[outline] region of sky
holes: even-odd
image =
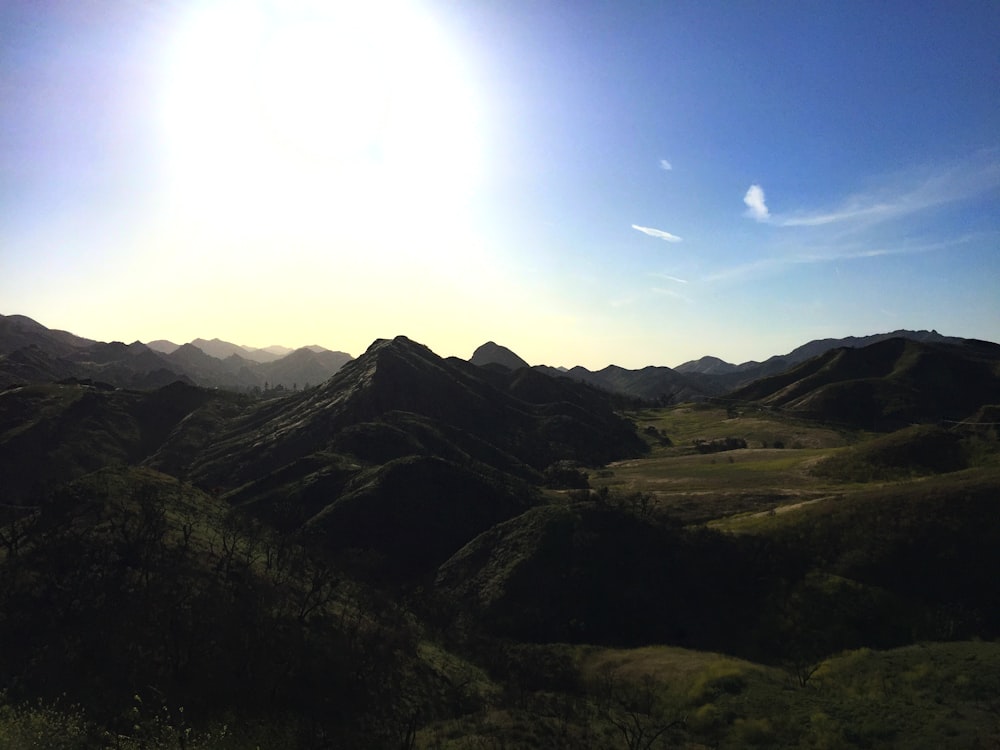
[[[375,339],[406,335],[444,356],[468,357],[490,339],[510,348],[531,364],[640,367],[677,364],[709,354],[736,363],[788,352],[806,341],[913,328],[1000,342],[1000,2],[699,1],[385,0],[345,3],[310,0],[0,0],[0,314],[25,314],[45,325],[104,341],[222,339],[249,346],[317,344],[357,356]]]

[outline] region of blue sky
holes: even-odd
[[[358,354],[375,338],[406,334],[444,355],[466,356],[487,339],[509,346],[533,364],[604,366],[674,365],[709,353],[736,362],[783,353],[808,340],[914,328],[1000,342],[1000,3],[822,2],[375,2],[351,5],[292,0],[173,0],[161,3],[15,2],[0,4],[0,311],[30,315],[44,324],[104,340],[221,338],[253,346],[318,344]]]

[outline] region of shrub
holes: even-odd
[[[48,704],[40,700],[32,704],[0,705],[0,750],[82,750],[90,746],[87,723],[81,710],[75,706],[60,707],[58,702]],[[5,697],[0,693],[0,702]]]

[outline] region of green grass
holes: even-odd
[[[640,435],[644,435],[652,447],[648,457],[617,462],[590,474],[590,485],[597,490],[604,487],[619,493],[647,493],[653,496],[655,510],[688,524],[709,523],[731,531],[751,531],[768,523],[768,514],[796,509],[823,498],[855,493],[865,486],[886,486],[936,471],[960,468],[960,461],[945,461],[955,450],[956,437],[939,428],[919,427],[883,436],[863,432],[839,430],[765,410],[730,411],[716,406],[687,404],[660,409],[648,409],[630,414]],[[969,464],[984,467],[1000,465],[1000,452],[995,441],[966,438],[964,444]],[[705,454],[696,453],[693,442],[717,440],[729,437],[745,439],[749,448]],[[657,436],[644,433],[650,427],[671,438],[672,446],[662,445]],[[773,448],[776,440],[786,447]]]
[[[842,653],[823,661],[803,688],[789,670],[716,654],[663,646],[623,649],[576,646],[582,688],[573,696],[538,692],[525,697],[521,706],[487,706],[462,718],[431,723],[418,734],[417,748],[546,747],[614,748],[627,746],[613,724],[614,712],[607,707],[608,686],[649,688],[655,696],[650,713],[636,711],[634,720],[650,724],[683,719],[674,737],[677,746],[729,749],[752,747],[812,748],[994,748],[1000,736],[1000,644],[979,642],[925,643],[886,651],[863,649]]]
[[[660,454],[647,458],[619,462],[589,476],[593,488],[605,487],[618,492],[640,492],[653,494],[655,509],[688,523],[701,523],[740,513],[763,512],[828,495],[836,490],[837,485],[828,479],[814,475],[811,470],[815,463],[830,454],[833,449],[742,449],[711,454],[675,455]]]
[[[695,440],[710,440],[732,436],[745,438],[749,447],[773,446],[778,440],[787,448],[824,448],[840,446],[853,442],[859,438],[859,433],[831,428],[821,424],[794,418],[768,410],[740,409],[730,413],[725,407],[696,404],[684,404],[667,408],[642,410],[628,415],[635,420],[641,434],[646,427],[653,426],[669,437],[677,450],[690,447]]]

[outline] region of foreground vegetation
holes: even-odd
[[[164,470],[175,454],[160,457],[159,470],[119,464],[92,470],[67,448],[61,454],[80,477],[72,482],[35,487],[29,500],[0,507],[0,748],[487,748],[998,747],[1000,735],[1000,590],[994,579],[1000,564],[1000,467],[995,429],[916,426],[883,436],[795,420],[776,412],[684,405],[631,414],[650,454],[595,468],[569,464],[536,472],[551,482],[544,495],[485,471],[458,473],[436,459],[406,457],[381,464],[310,458],[223,492],[208,492]],[[274,508],[339,492],[341,524],[359,507],[381,509],[368,544],[340,537],[329,529],[331,512],[295,526]],[[503,513],[478,516],[449,495],[445,504],[425,485],[477,498]],[[372,451],[368,437],[388,434],[387,422],[372,421],[351,438]],[[410,528],[411,546],[379,545],[379,531],[405,538]],[[445,440],[444,431],[421,424],[421,441]],[[64,391],[38,391],[41,398],[70,398]],[[240,406],[229,399],[215,408],[221,414]],[[111,446],[107,420],[96,435]],[[525,491],[524,507],[503,503]],[[175,439],[176,456],[192,450]],[[475,538],[452,539],[458,527]],[[394,415],[393,429],[411,417]]]

